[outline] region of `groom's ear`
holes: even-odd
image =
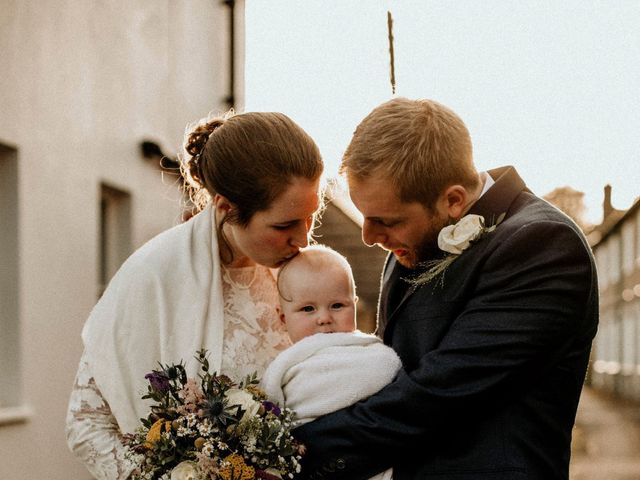
[[[446,189],[441,197],[444,207],[449,217],[457,220],[463,215],[467,208],[470,196],[466,189],[461,185],[451,185]]]

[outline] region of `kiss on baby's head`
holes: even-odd
[[[296,342],[305,337],[318,333],[351,332],[356,329],[356,302],[355,285],[350,265],[344,257],[328,247],[321,245],[314,245],[301,249],[298,254],[281,268],[278,275],[278,288],[280,304],[278,309],[279,317],[286,327],[292,341]]]

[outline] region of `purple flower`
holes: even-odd
[[[281,410],[277,405],[272,402],[268,401],[263,401],[262,404],[267,412],[271,412],[272,414],[276,416],[280,416],[281,414]]]
[[[145,379],[147,379],[154,390],[161,392],[167,392],[170,388],[170,384],[168,376],[163,372],[155,370],[145,375]]]

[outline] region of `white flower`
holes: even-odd
[[[171,472],[170,480],[196,480],[198,477],[198,472],[197,467],[195,463],[191,461],[184,461],[177,465]]]
[[[245,412],[241,420],[241,422],[249,419],[257,414],[261,404],[254,400],[253,396],[249,393],[241,389],[231,388],[225,393],[229,406],[240,406]]]
[[[202,453],[207,456],[211,457],[213,455],[214,451],[214,445],[210,442],[206,442],[203,447],[202,449]]]
[[[484,222],[484,218],[479,215],[470,214],[461,218],[456,224],[448,226],[442,229],[438,236],[438,245],[441,250],[458,255],[462,253],[475,240],[485,231]]]

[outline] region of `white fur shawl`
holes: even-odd
[[[97,386],[109,405],[122,432],[132,432],[139,424],[139,418],[148,415],[148,405],[139,398],[146,390],[145,374],[158,367],[157,362],[170,363],[185,360],[188,375],[195,377],[199,366],[193,357],[197,349],[208,348],[211,369],[219,372],[222,355],[223,325],[223,307],[220,265],[213,209],[209,207],[188,221],[158,235],[135,252],[118,271],[87,320],[82,335],[91,370]]]
[[[266,370],[261,385],[270,399],[295,411],[297,424],[305,423],[323,415],[350,405],[375,393],[392,381],[401,366],[401,362],[396,353],[389,347],[384,345],[378,337],[360,332],[351,333],[319,333],[301,340],[278,355]]]

